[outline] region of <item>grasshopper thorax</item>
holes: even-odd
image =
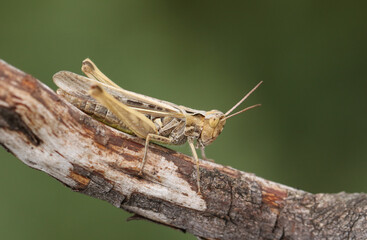
[[[204,119],[202,131],[199,139],[198,140],[199,144],[204,147],[210,144],[219,136],[223,129],[226,122],[224,113],[221,112],[217,110],[212,110],[207,112],[206,113]]]

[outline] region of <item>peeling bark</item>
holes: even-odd
[[[367,239],[367,195],[363,193],[312,194],[263,179],[251,174],[210,162],[204,161],[200,164],[202,195],[197,194],[195,166],[192,158],[155,144],[151,144],[143,177],[138,176],[138,168],[144,148],[144,140],[123,133],[97,122],[57,96],[54,92],[34,78],[0,60],[0,144],[30,167],[38,169],[57,179],[73,190],[108,202],[119,208],[135,213],[133,219],[143,218],[188,232],[205,239]]]

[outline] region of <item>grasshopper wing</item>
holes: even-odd
[[[117,88],[97,81],[68,71],[61,71],[53,75],[53,80],[58,87],[62,90],[71,95],[76,96],[82,97],[84,98],[89,95],[88,91],[90,90],[92,86],[96,85],[100,86],[108,93],[124,104],[133,108],[142,113],[147,114],[154,116],[162,116],[160,117],[168,116],[180,118],[185,118],[183,111],[175,104],[150,97],[140,94],[129,91],[121,88]],[[93,100],[90,96],[88,100]]]

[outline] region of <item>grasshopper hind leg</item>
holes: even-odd
[[[85,75],[92,79],[93,79],[106,84],[113,87],[117,88],[121,88],[118,85],[111,80],[99,70],[95,64],[88,58],[82,62],[82,68],[81,68]]]

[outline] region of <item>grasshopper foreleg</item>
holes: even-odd
[[[202,147],[200,148],[201,152],[202,159],[206,161],[215,162],[214,159],[207,158],[205,153],[205,149],[206,148]]]

